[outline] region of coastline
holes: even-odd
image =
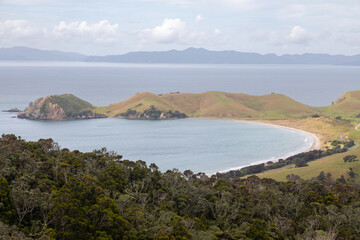
[[[282,128],[302,133],[303,134],[307,135],[313,138],[314,141],[311,147],[305,151],[303,152],[307,152],[321,149],[322,145],[322,143],[319,136],[315,133],[309,132],[302,129],[286,126],[272,122],[272,120],[247,120],[239,119],[227,118],[205,117],[192,117],[195,118],[204,118],[218,120],[227,120],[239,122],[250,123]],[[242,168],[267,162],[268,161],[273,161],[275,162],[279,160],[270,159],[266,159],[268,160],[262,160],[246,165],[231,168],[220,171],[217,172],[222,173],[223,173],[231,171],[238,170]],[[291,156],[294,155],[292,151],[289,154],[282,157],[282,158],[286,158]],[[216,171],[215,173],[207,174],[209,176],[216,174]]]
[[[300,132],[310,136],[314,139],[314,142],[310,149],[308,151],[316,150],[321,149],[322,145],[322,143],[319,136],[315,133],[309,132],[302,129],[286,126],[285,126],[278,124],[268,122],[266,121],[257,120],[248,122],[255,122],[259,124],[268,125],[273,126],[280,127],[291,130]],[[271,121],[270,119],[269,121]]]
[[[262,120],[256,119],[252,120],[248,119],[249,120],[244,119],[228,118],[205,117],[188,117],[191,118],[199,118],[203,119],[205,118],[209,119],[222,120],[226,120],[242,122],[250,123],[254,123],[262,125],[267,125],[275,127],[279,127],[299,132],[311,136],[314,140],[314,142],[312,146],[307,151],[317,150],[322,148],[323,145],[321,139],[324,138],[317,133],[310,132],[303,129],[296,128],[292,126],[286,126],[273,122],[276,120]]]

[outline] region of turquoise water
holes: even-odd
[[[282,157],[304,151],[311,147],[313,140],[310,136],[296,131],[264,125],[227,120],[205,119],[186,119],[162,121],[131,120],[121,119],[98,119],[56,122],[34,121],[12,118],[16,114],[6,113],[0,113],[0,133],[12,133],[19,135],[28,140],[36,140],[40,138],[52,138],[62,146],[73,150],[90,151],[104,147],[123,155],[125,159],[145,161],[149,164],[156,163],[162,171],[175,168],[182,171],[189,169],[195,172],[204,172],[209,174],[269,160],[276,160]]]
[[[96,105],[100,106],[124,100],[138,92],[148,91],[155,93],[184,92],[199,93],[212,90],[253,94],[283,93],[303,103],[315,106],[328,105],[346,91],[360,89],[360,67],[335,66],[251,65],[157,65],[90,63],[24,63],[0,62],[0,111],[16,107],[22,109],[37,98],[53,94],[72,93]],[[14,133],[28,140],[51,137],[63,147],[85,151],[91,151],[96,148],[106,147],[123,155],[125,159],[136,160],[141,159],[149,164],[154,162],[163,170],[177,168],[181,170],[191,169],[196,172],[212,173],[260,162],[276,159],[306,150],[312,145],[313,139],[306,135],[286,129],[249,123],[207,119],[190,119],[167,121],[135,121],[120,119],[103,119],[62,122],[29,121],[12,118],[14,114],[0,112],[0,133]]]

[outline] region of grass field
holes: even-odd
[[[330,156],[308,163],[309,167],[297,168],[293,167],[275,170],[262,173],[256,175],[262,178],[272,178],[279,181],[285,181],[287,175],[294,174],[299,176],[303,179],[310,179],[319,175],[321,171],[327,173],[331,173],[334,178],[339,178],[342,174],[345,178],[349,178],[347,173],[349,170],[349,168],[353,168],[354,173],[360,174],[360,162],[345,163],[343,160],[343,157],[349,154],[354,154],[360,156],[360,148],[358,147],[350,152],[348,152],[334,155]]]

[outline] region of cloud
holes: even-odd
[[[311,35],[310,35],[309,31],[299,26],[294,26],[291,31],[287,38],[287,42],[289,43],[296,44],[307,44],[311,39]]]
[[[217,36],[221,34],[221,30],[219,29],[215,29],[214,32],[214,36]]]
[[[65,21],[61,21],[58,25],[54,27],[51,33],[52,36],[59,39],[73,39],[101,43],[106,43],[113,42],[117,40],[118,32],[118,24],[112,24],[107,20],[102,20],[97,23],[93,24],[88,24],[86,21],[78,22],[79,21],[67,23]]]
[[[154,42],[167,44],[174,43],[199,43],[203,37],[204,33],[194,31],[192,32],[188,31],[187,28],[186,23],[182,21],[178,18],[174,19],[165,19],[161,25],[153,28],[148,28],[143,30],[139,32],[139,37],[144,41],[150,41]]]
[[[261,42],[267,42],[275,46],[296,45],[305,45],[309,43],[313,38],[309,31],[299,26],[295,26],[291,29],[290,33],[287,34],[283,32],[275,31],[266,31],[268,30],[262,31],[250,31],[250,35],[249,35],[251,40]]]
[[[12,40],[28,38],[38,34],[41,32],[39,28],[34,27],[31,25],[25,20],[5,20],[7,21],[0,22],[0,36],[3,40],[5,39]]]
[[[198,14],[195,20],[196,22],[200,22],[204,20],[204,17],[203,16],[199,14],[199,16]]]

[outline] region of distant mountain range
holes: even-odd
[[[84,61],[88,56],[76,53],[72,53],[57,51],[42,50],[25,47],[12,47],[10,48],[0,48],[0,61]]]
[[[322,54],[312,54],[310,53],[293,55],[287,54],[279,56],[274,54],[264,54],[230,51],[211,51],[201,48],[190,48],[180,51],[176,50],[153,52],[131,52],[120,55],[96,56],[89,56],[76,53],[55,51],[42,50],[24,47],[13,47],[11,48],[0,48],[0,61],[71,61],[94,62],[107,62],[130,63],[149,63],[192,64],[298,64],[321,65],[347,65],[360,66],[360,54],[351,56]]]

